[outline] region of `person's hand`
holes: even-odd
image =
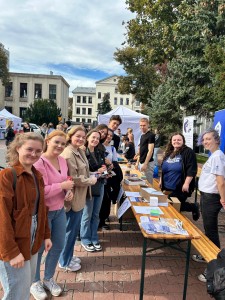
[[[96,184],[97,180],[97,178],[93,176],[92,178],[91,176],[91,185],[92,185]]]
[[[68,191],[67,192],[64,200],[67,201],[72,201],[73,197],[73,192],[70,190]]]
[[[135,164],[135,169],[138,170],[138,163]]]
[[[52,245],[52,243],[50,239],[45,239],[44,243],[45,245],[45,252],[47,252],[51,249]]]
[[[21,252],[20,254],[16,256],[16,257],[9,261],[10,265],[15,268],[22,268],[24,266],[24,262],[25,260],[23,255],[22,254]]]
[[[106,165],[111,165],[113,163],[107,158],[105,158],[105,161]]]
[[[107,169],[106,165],[102,165],[102,167],[98,169],[98,173],[100,173],[100,174],[107,170]]]
[[[144,163],[141,167],[141,170],[139,171],[144,172],[147,170],[147,164]]]
[[[188,183],[184,183],[182,187],[182,192],[189,192],[189,184]]]
[[[74,183],[73,180],[67,180],[61,183],[61,188],[64,190],[70,190],[74,187]]]
[[[81,150],[86,151],[86,147],[83,145],[79,147]]]
[[[224,209],[225,209],[225,199],[222,199],[221,197],[220,201]]]

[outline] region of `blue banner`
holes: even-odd
[[[220,136],[221,141],[220,146],[221,152],[222,150],[224,154],[225,152],[225,109],[215,112],[214,121],[214,127],[218,132]]]

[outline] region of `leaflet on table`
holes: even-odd
[[[121,218],[122,216],[127,210],[131,205],[131,203],[129,199],[127,197],[118,209],[118,213],[117,211],[118,218]]]
[[[157,221],[154,221],[150,220],[150,218],[146,216],[141,216],[140,219],[141,220],[140,225],[148,234],[175,234],[188,236],[188,232],[187,231],[183,229],[181,221],[177,219],[161,218]]]
[[[141,196],[139,192],[135,192],[125,191],[126,196],[129,197],[140,197]]]
[[[130,197],[132,196],[128,197],[129,198],[131,202],[149,202],[147,200],[141,197]]]
[[[150,216],[151,212],[151,211],[158,212],[158,214],[164,214],[160,208],[158,207],[142,206],[133,206],[134,209],[137,214],[149,214]]]

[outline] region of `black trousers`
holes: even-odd
[[[111,200],[109,194],[110,196],[110,186],[106,184],[104,187],[104,195],[101,208],[100,210],[99,217],[100,218],[99,227],[103,226],[105,224],[105,220],[109,217],[110,213],[111,205]]]
[[[180,211],[184,211],[191,212],[195,210],[196,208],[195,209],[195,205],[194,203],[190,203],[186,201],[188,197],[188,193],[180,191],[171,191],[171,193],[167,196],[171,197],[175,197],[178,198],[181,203],[181,206]]]

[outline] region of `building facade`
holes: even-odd
[[[57,106],[61,109],[63,119],[67,120],[68,116],[68,107],[69,89],[69,85],[63,77],[58,75],[53,75],[52,71],[49,75],[32,74],[22,73],[14,73],[10,72],[10,83],[5,87],[0,84],[0,108],[6,108],[10,112],[17,116],[23,118],[24,114],[26,110],[35,100],[40,99],[48,99],[56,102]]]

